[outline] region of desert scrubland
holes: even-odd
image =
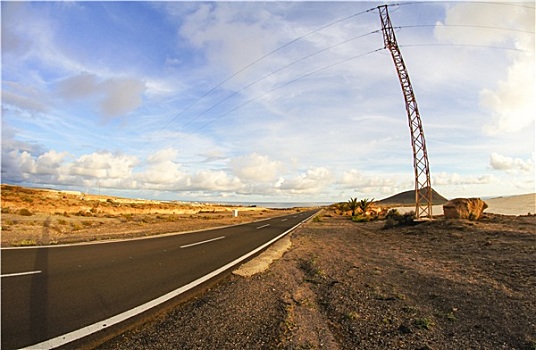
[[[2,185],[1,191],[2,207],[1,223],[2,227],[1,243],[3,247],[58,244],[150,236],[160,234],[191,231],[252,221],[293,212],[300,209],[278,210],[254,207],[223,205],[205,203],[175,202],[122,198],[100,195],[84,194],[79,192],[36,189],[7,185]],[[233,216],[233,210],[238,210],[238,216]]]
[[[230,274],[205,291],[144,321],[91,344],[87,348],[117,349],[436,349],[536,349],[536,219],[534,207],[534,194],[485,200],[489,206],[479,220],[445,220],[436,208],[434,221],[416,223],[379,220],[356,222],[336,206],[324,208],[317,216],[294,231],[270,266],[251,271],[251,261],[247,273]],[[257,208],[238,208],[185,203],[138,202],[102,196],[84,196],[74,193],[45,192],[2,186],[2,245],[26,245],[140,236],[218,226],[284,214],[280,211]],[[40,242],[40,233],[45,225],[53,232],[48,242]],[[238,218],[230,215],[235,208],[239,210]]]

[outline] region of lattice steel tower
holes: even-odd
[[[389,15],[387,5],[378,6],[380,15],[385,48],[389,50],[393,59],[398,75],[404,96],[411,136],[411,141],[413,152],[415,179],[415,197],[416,203],[415,218],[432,217],[432,190],[431,186],[429,164],[423,128],[416,100],[406,67],[396,40],[395,33]]]

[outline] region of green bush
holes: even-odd
[[[356,216],[352,216],[352,221],[355,222],[367,222],[371,220],[372,218],[367,216],[359,215],[354,215]]]
[[[435,323],[431,320],[427,318],[419,318],[414,321],[414,324],[417,328],[429,330],[430,329],[434,326],[435,326]]]
[[[410,226],[415,224],[414,220],[415,212],[413,211],[404,214],[400,214],[397,209],[390,209],[385,217],[385,222],[384,227],[385,229],[394,227],[399,226]]]

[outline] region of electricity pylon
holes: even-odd
[[[389,50],[393,59],[398,75],[404,96],[411,136],[411,142],[413,151],[413,155],[415,178],[415,195],[416,205],[415,216],[417,219],[427,217],[432,218],[432,190],[431,186],[429,164],[423,128],[416,100],[406,67],[396,40],[395,33],[389,15],[387,5],[378,6],[380,15],[385,48]]]

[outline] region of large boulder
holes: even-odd
[[[479,198],[457,198],[447,202],[443,205],[443,209],[444,215],[446,219],[461,219],[478,220],[482,214],[482,212],[489,206]]]

